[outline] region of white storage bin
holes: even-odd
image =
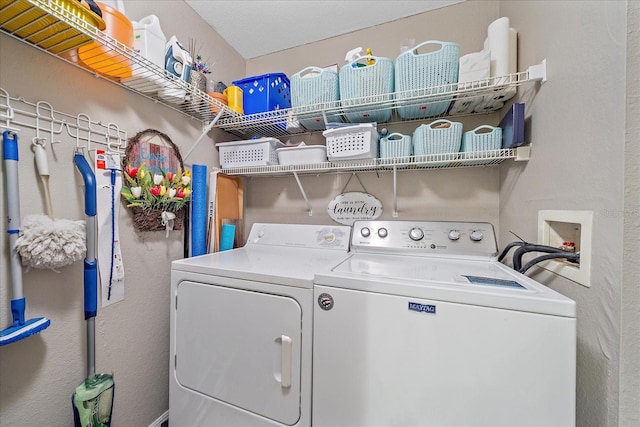
[[[340,127],[324,131],[322,135],[326,137],[327,156],[329,161],[334,161],[364,159],[369,159],[376,158],[378,154],[378,134],[376,128],[369,124],[361,124],[352,126]]]
[[[250,140],[225,142],[216,144],[219,149],[220,162],[222,168],[277,165],[278,159],[276,149],[284,147],[284,144],[275,138],[261,138]]]
[[[310,164],[327,162],[326,147],[321,145],[313,145],[309,146],[303,145],[305,146],[289,147],[279,148],[276,150],[280,166],[281,165]]]

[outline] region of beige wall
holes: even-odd
[[[621,313],[621,328],[619,425],[640,425],[640,362],[640,302],[640,265],[637,261],[637,255],[640,251],[640,120],[640,81],[637,77],[640,73],[640,2],[630,0],[628,4],[627,27],[627,73],[626,80],[627,86],[626,107],[625,169],[624,216],[623,279]]]
[[[283,72],[289,76],[308,66],[343,65],[346,52],[355,47],[370,47],[374,55],[394,59],[400,54],[400,46],[409,38],[418,43],[429,40],[453,41],[459,44],[461,55],[481,50],[488,24],[498,17],[498,2],[466,2],[371,28],[253,59],[247,61],[247,75],[258,75],[271,72]],[[471,169],[411,171],[399,172],[397,180],[398,219],[469,220],[488,221],[498,226],[499,168],[473,168]],[[306,223],[333,223],[326,210],[331,199],[341,192],[349,178],[348,174],[335,175],[325,174],[300,177],[312,207],[313,217],[307,214],[306,205],[293,177],[277,178],[251,178],[246,188],[247,199],[245,216],[248,224],[260,219]],[[393,174],[388,172],[358,174],[367,190],[383,202],[383,219],[393,219]],[[465,132],[481,124],[497,124],[499,114],[462,118]],[[422,121],[402,124],[384,124],[390,131],[411,134]],[[290,137],[295,142],[303,140],[307,143],[324,143],[324,139],[320,134]],[[358,180],[352,179],[347,190],[360,191]],[[450,23],[459,22],[455,27]]]
[[[96,322],[96,367],[98,371],[112,370],[115,376],[114,426],[147,426],[168,409],[169,325],[169,283],[170,261],[183,257],[182,232],[175,232],[166,240],[163,233],[138,233],[133,231],[130,211],[118,203],[120,210],[120,235],[126,274],[124,301],[99,310]],[[85,323],[83,313],[83,266],[80,262],[56,272],[33,269],[23,274],[28,318],[44,316],[51,320],[51,326],[37,336],[0,348],[0,426],[67,426],[72,424],[71,394],[86,375],[85,358]],[[3,34],[0,38],[0,86],[14,96],[20,96],[31,102],[48,101],[59,111],[72,114],[85,113],[95,120],[115,123],[132,136],[140,130],[152,128],[168,134],[185,155],[202,131],[201,123],[41,52]],[[182,1],[126,1],[127,13],[131,19],[139,19],[151,13],[158,15],[166,37],[176,34],[183,41],[196,33],[199,40],[211,42],[203,48],[205,53],[218,60],[220,79],[244,73],[244,60],[236,53]],[[48,152],[51,171],[50,183],[55,215],[60,218],[84,219],[82,181],[72,163],[74,140],[63,137],[62,142]],[[19,134],[21,216],[44,212],[43,198],[29,144],[35,133],[26,128]],[[1,213],[2,221],[0,264],[0,325],[2,329],[10,325],[10,285],[6,228],[4,179],[2,175]],[[212,140],[208,136],[186,161],[214,165],[219,161]]]
[[[501,1],[500,14],[511,17],[511,23],[519,32],[519,60],[522,65],[547,57],[549,79],[528,104],[533,158],[524,166],[509,163],[501,167],[500,216],[501,244],[513,239],[507,232],[511,229],[526,240],[536,240],[538,211],[545,209],[593,211],[593,260],[590,289],[542,271],[531,276],[575,300],[578,308],[577,424],[581,426],[618,426],[620,346],[620,321],[623,275],[623,211],[625,119],[625,78],[627,31],[625,2]]]

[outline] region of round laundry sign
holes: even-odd
[[[352,225],[357,220],[374,220],[380,217],[383,209],[382,204],[379,200],[370,194],[361,192],[349,192],[340,194],[330,201],[327,210],[330,217],[335,221],[344,225]]]

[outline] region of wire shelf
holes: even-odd
[[[6,0],[1,4],[8,4],[0,12],[18,1],[26,3],[34,10],[43,11],[73,29],[78,33],[100,43],[99,58],[92,61],[91,53],[85,53],[84,61],[93,62],[90,69],[72,49],[60,54],[55,48],[44,42],[35,43],[19,37],[20,28],[0,28],[2,32],[122,86],[152,100],[203,122],[215,122],[215,127],[245,139],[257,136],[279,137],[311,131],[300,125],[300,120],[325,116],[340,117],[347,113],[365,111],[369,113],[390,109],[393,113],[389,123],[413,121],[426,119],[402,119],[397,113],[399,108],[420,107],[445,100],[452,102],[450,110],[440,115],[428,118],[434,120],[441,117],[452,117],[492,112],[501,108],[500,98],[506,100],[515,94],[517,87],[531,81],[546,80],[546,68],[540,71],[541,64],[531,67],[527,71],[466,83],[459,83],[400,92],[390,99],[389,94],[341,100],[333,103],[311,105],[248,115],[239,114],[198,88],[168,73],[162,68],[142,57],[129,47],[81,19],[54,0]],[[156,86],[185,93],[184,101],[168,100],[159,96],[157,91],[147,90]],[[142,77],[149,82],[147,86],[129,84],[118,76]],[[100,61],[104,56],[109,57],[109,61]]]
[[[527,160],[529,156],[528,147],[519,147],[515,148],[469,152],[461,152],[416,156],[344,161],[286,165],[257,166],[247,167],[224,168],[220,171],[229,175],[255,176],[264,175],[288,175],[295,173],[300,175],[307,174],[346,172],[398,172],[402,171],[459,168],[481,166],[491,166],[499,164],[508,159]]]

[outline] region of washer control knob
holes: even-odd
[[[371,233],[370,229],[367,227],[363,227],[360,231],[361,236],[365,237],[369,237]]]
[[[482,231],[480,230],[473,230],[470,234],[469,236],[472,241],[480,241],[482,240],[484,236]]]
[[[450,230],[448,234],[448,238],[453,241],[455,241],[459,240],[460,236],[460,231],[456,230]]]
[[[381,238],[386,238],[388,235],[388,230],[385,228],[382,228],[378,229],[378,236]]]
[[[411,240],[415,241],[419,241],[423,239],[424,237],[424,233],[421,228],[415,227],[409,231],[409,236]]]

